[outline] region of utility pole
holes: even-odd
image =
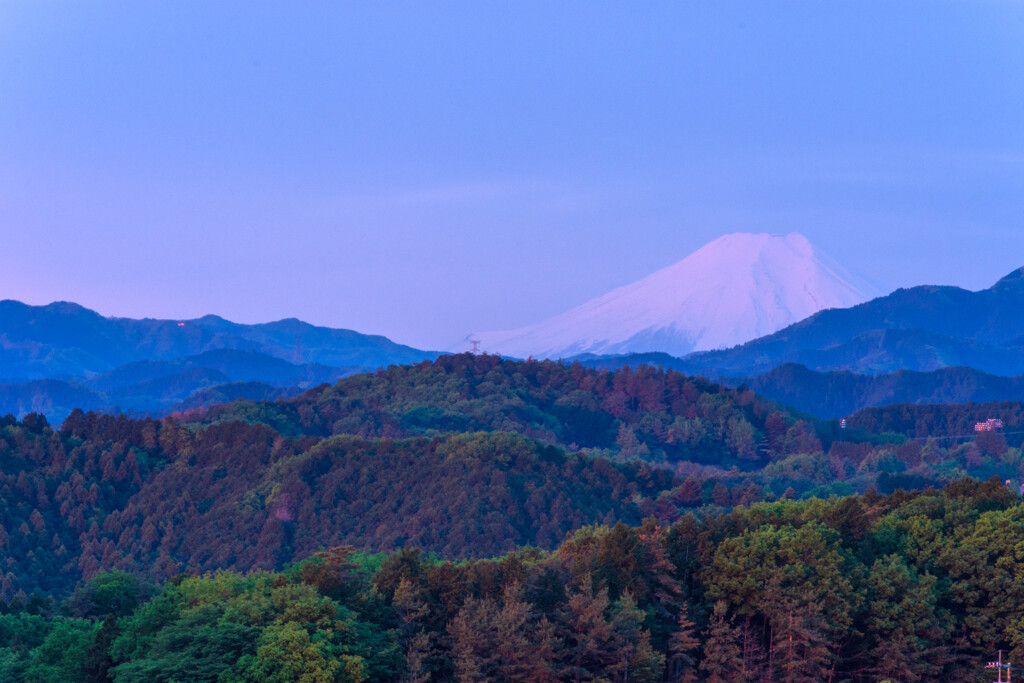
[[[1010,661],[1003,665],[1001,658],[1002,650],[998,650],[997,661],[993,662],[988,662],[984,668],[988,669],[995,668],[997,671],[997,676],[996,683],[1004,683],[1002,673],[1003,669],[1006,669],[1007,675],[1005,683],[1011,683],[1012,670]]]

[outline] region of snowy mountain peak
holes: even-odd
[[[695,351],[730,347],[769,334],[824,309],[854,306],[877,294],[870,286],[853,278],[826,256],[816,252],[808,240],[797,232],[786,235],[735,233],[722,236],[678,262],[633,283],[614,290],[566,312],[530,326],[510,331],[476,333],[466,338],[480,341],[480,349],[513,357],[564,358],[583,353],[608,354],[660,351],[679,356]]]

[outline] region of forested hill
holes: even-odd
[[[550,553],[528,548],[494,558],[455,563],[435,560],[415,549],[371,557],[341,546],[319,553],[279,573],[260,571],[245,575],[229,572],[174,580],[157,589],[125,573],[100,574],[82,585],[60,608],[40,596],[0,602],[0,680],[12,682],[142,683],[179,681],[381,683],[399,681],[631,682],[838,681],[993,681],[984,667],[1002,649],[1004,662],[1024,659],[1024,589],[1019,570],[1024,539],[1024,505],[1001,482],[959,482],[942,491],[758,504],[701,520],[689,515],[670,525],[647,519],[642,526],[583,527]]]
[[[876,433],[887,432],[898,433],[914,439],[943,438],[968,438],[973,435],[976,423],[992,419],[1000,419],[1005,427],[991,434],[1012,444],[1019,445],[1024,441],[1024,403],[1017,401],[1003,401],[982,403],[916,405],[900,404],[864,409],[852,415],[848,422],[852,427]]]
[[[650,515],[668,524],[693,510],[705,514],[760,500],[940,486],[964,476],[1020,480],[1023,454],[996,432],[935,443],[870,432],[857,422],[841,433],[837,423],[811,423],[744,392],[646,368],[609,373],[550,362],[513,362],[465,355],[343,380],[291,400],[239,403],[191,415],[189,421],[136,419],[75,411],[56,432],[38,415],[0,420],[0,595],[61,594],[101,569],[122,568],[158,579],[216,569],[278,568],[323,546],[346,544],[372,551],[414,546],[450,557],[479,557],[526,545],[553,548],[568,532],[590,523],[638,522]]]
[[[670,463],[687,461],[748,468],[755,462],[766,462],[771,453],[794,452],[815,439],[830,442],[833,426],[798,421],[794,415],[746,390],[736,390],[676,372],[664,372],[648,367],[611,372],[548,361],[510,361],[497,356],[461,354],[409,366],[394,366],[372,373],[353,376],[308,392],[292,400],[273,402],[242,402],[215,407],[187,418],[205,424],[229,419],[265,423],[284,434],[326,436],[337,434],[392,438],[483,430],[511,431],[572,450],[589,449],[608,455]]]
[[[845,371],[817,372],[797,364],[786,364],[755,378],[733,380],[728,383],[743,383],[759,394],[778,402],[823,418],[848,416],[859,410],[902,403],[944,405],[1024,400],[1024,376],[1007,377],[992,375],[972,368],[950,367],[928,372],[901,371],[878,376],[860,375]]]
[[[194,431],[169,420],[160,421],[75,413],[58,433],[34,415],[22,423],[0,419],[0,593],[8,599],[19,592],[61,594],[102,568],[120,568],[157,579],[217,569],[275,568],[313,553],[322,546],[346,543],[374,551],[415,546],[451,557],[491,555],[525,545],[553,548],[568,532],[587,524],[621,521],[636,523],[654,510],[654,501],[676,483],[672,473],[640,463],[613,463],[603,458],[586,458],[507,432],[447,435],[443,437],[369,440],[350,436],[285,438],[267,426],[229,421]]]

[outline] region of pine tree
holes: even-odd
[[[496,611],[490,601],[468,598],[453,619],[448,628],[453,640],[452,649],[455,661],[456,677],[459,683],[469,683],[488,680],[487,671],[489,664],[488,660],[494,650],[495,644],[493,627],[496,615]]]
[[[765,652],[753,617],[746,616],[742,629],[743,655],[742,680],[749,683],[761,680],[765,664]]]
[[[828,642],[819,604],[812,596],[805,600],[799,600],[790,596],[773,597],[774,591],[770,588],[767,596],[772,628],[772,666],[775,679],[784,683],[816,683],[827,678],[830,665]]]
[[[614,665],[617,660],[612,644],[613,636],[612,626],[607,616],[609,604],[607,587],[594,594],[592,577],[588,573],[581,578],[579,586],[569,595],[569,600],[561,612],[559,620],[564,647],[566,669],[564,673],[572,681],[590,680],[604,671],[606,667]]]
[[[704,672],[707,683],[733,683],[741,679],[742,667],[742,655],[737,632],[727,615],[727,605],[722,599],[715,603],[706,643],[704,649],[704,656],[699,669]]]
[[[695,634],[695,623],[689,618],[687,605],[684,601],[680,608],[676,629],[669,639],[669,680],[673,683],[695,683],[698,677],[697,670],[697,661],[693,654],[700,648],[700,641]]]
[[[430,679],[430,673],[426,668],[426,659],[429,653],[431,643],[430,634],[423,629],[423,621],[429,614],[428,608],[416,595],[411,582],[403,577],[394,593],[393,602],[398,611],[401,624],[399,631],[399,640],[402,646],[406,662],[406,669],[402,680],[406,683],[424,683]]]
[[[647,681],[653,683],[661,680],[664,666],[664,655],[658,652],[651,646],[650,633],[643,628],[644,612],[638,609],[635,601],[630,593],[626,591],[616,603],[612,620],[613,640],[611,644],[617,654],[618,661],[607,669],[613,676],[613,680],[642,682]]]
[[[555,625],[544,616],[535,624],[530,650],[526,659],[526,680],[536,683],[556,683],[562,680],[561,675],[562,667],[557,659],[563,650],[563,642],[557,635]]]
[[[488,672],[493,679],[513,682],[533,680],[530,674],[531,660],[537,653],[527,637],[527,629],[531,616],[531,605],[522,599],[522,586],[517,581],[507,585],[504,591],[502,607],[494,619],[495,647],[492,657],[493,664]]]

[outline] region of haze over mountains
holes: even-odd
[[[679,263],[543,323],[512,332],[475,335],[484,350],[511,356],[553,356],[607,368],[656,364],[736,385],[743,383],[767,397],[825,417],[844,415],[861,408],[899,402],[1020,400],[1024,379],[1007,379],[1024,373],[1024,270],[1016,270],[978,293],[956,287],[922,285],[845,307],[844,302],[858,302],[866,289],[814,251],[804,237],[736,234],[720,238]],[[39,307],[8,300],[0,302],[0,414],[40,412],[57,422],[75,408],[154,415],[239,399],[265,400],[296,395],[307,388],[380,367],[437,358],[438,353],[413,349],[383,337],[315,326],[293,319],[256,325],[237,324],[212,315],[193,320],[109,319],[76,304],[61,302]],[[725,348],[686,353],[683,349],[724,345],[806,314],[803,318],[771,333]]]
[[[136,319],[107,317],[74,303],[57,302],[44,306],[32,306],[11,300],[0,301],[0,380],[35,379],[63,374],[86,377],[105,372],[130,362],[170,360],[218,349],[253,351],[292,362],[348,367],[375,367],[392,363],[416,362],[436,355],[395,343],[383,336],[362,334],[349,330],[314,326],[293,318],[269,323],[250,325],[235,323],[213,315],[191,320]]]
[[[920,286],[897,291],[851,308],[822,311],[778,332],[729,349],[697,353],[681,358],[662,353],[579,358],[586,365],[610,368],[651,364],[720,379],[734,385],[744,383],[764,396],[821,416],[839,416],[862,408],[902,402],[910,403],[1021,400],[1024,383],[1024,307],[1024,269],[1017,269],[989,288],[975,292],[949,286]]]
[[[297,393],[305,388],[383,366],[435,358],[437,353],[417,350],[382,337],[347,330],[319,327],[294,319],[254,325],[238,324],[213,315],[191,320],[108,318],[74,303],[58,302],[39,307],[10,300],[0,301],[0,413],[42,412],[58,422],[73,409],[157,413],[243,398],[264,400]]]
[[[542,322],[516,330],[476,333],[467,338],[479,340],[482,350],[513,357],[566,358],[584,353],[607,354],[660,351],[679,356],[698,351],[731,347],[778,330],[823,309],[846,307],[861,303],[876,293],[870,285],[847,273],[827,257],[815,251],[806,238],[796,233],[785,235],[734,233],[718,238],[677,263]]]

